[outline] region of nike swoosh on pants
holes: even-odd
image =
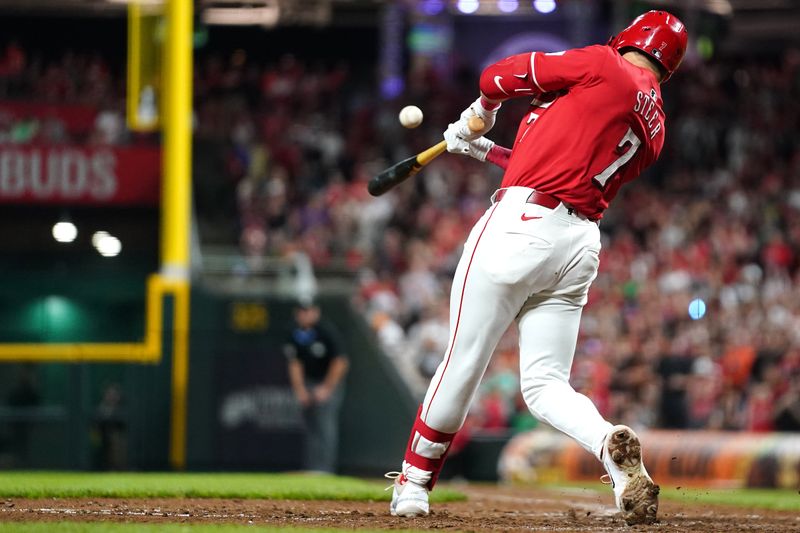
[[[540,219],[543,217],[539,216],[527,216],[524,214],[521,215],[521,220],[524,221],[532,220],[536,219]]]

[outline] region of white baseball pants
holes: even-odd
[[[582,308],[599,265],[600,233],[597,224],[570,212],[563,204],[553,209],[526,202],[533,191],[529,188],[512,187],[506,189],[502,199],[491,206],[471,231],[454,277],[450,303],[450,340],[445,356],[429,386],[419,417],[424,426],[443,433],[455,433],[461,428],[479,384],[499,340],[514,318],[518,321],[519,332],[521,389],[528,408],[534,416],[568,435],[598,458],[605,437],[612,425],[603,418],[589,399],[572,388],[568,381],[576,345]],[[416,453],[439,456],[427,440],[412,433],[412,442],[423,443]]]

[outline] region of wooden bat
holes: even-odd
[[[376,196],[380,196],[419,172],[422,168],[428,164],[434,159],[446,151],[447,144],[444,140],[414,156],[408,158],[388,168],[372,178],[368,184],[368,190],[371,195]],[[468,121],[468,126],[473,133],[484,129],[484,122],[479,116],[471,116]]]

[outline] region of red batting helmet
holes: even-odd
[[[687,47],[688,34],[684,24],[675,16],[665,11],[659,10],[653,10],[645,13],[636,18],[629,26],[610,39],[608,44],[612,47],[621,52],[625,49],[633,48],[644,52],[664,68],[666,73],[662,81],[667,81],[681,63]]]

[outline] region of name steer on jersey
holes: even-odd
[[[687,46],[687,30],[678,18],[661,10],[644,13],[605,44],[553,53],[532,52],[511,56],[485,68],[479,81],[480,95],[444,133],[448,151],[496,164],[505,170],[501,186],[492,196],[490,207],[470,231],[451,288],[449,344],[412,426],[401,471],[386,475],[394,480],[391,514],[401,516],[421,516],[429,513],[428,492],[433,489],[455,435],[463,425],[470,404],[501,335],[515,319],[518,325],[521,391],[533,416],[570,436],[605,466],[618,508],[627,524],[653,523],[657,516],[659,488],[645,470],[640,439],[631,428],[606,422],[588,397],[576,392],[569,383],[582,309],[598,269],[601,243],[598,222],[622,185],[631,181],[658,158],[664,145],[665,121],[659,84],[668,80],[680,64]],[[512,148],[501,147],[484,136],[493,126],[503,101],[517,97],[531,98],[530,107],[521,120]],[[472,132],[467,120],[476,115],[484,120],[484,129]]]

